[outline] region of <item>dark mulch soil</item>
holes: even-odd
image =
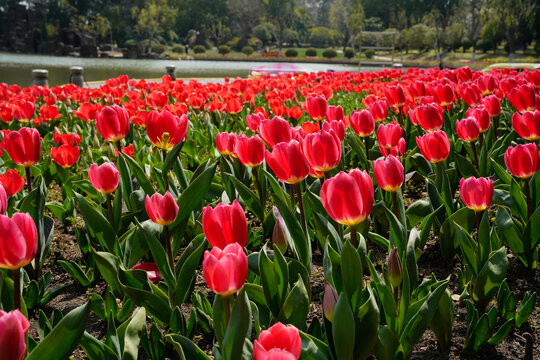
[[[529,331],[535,340],[532,359],[540,359],[540,347],[538,343],[540,332],[540,296],[538,296],[536,307],[528,321],[520,329],[514,328],[503,342],[493,349],[474,354],[463,349],[466,331],[466,307],[454,301],[455,315],[452,344],[448,354],[440,353],[435,335],[428,329],[413,350],[412,359],[478,359],[482,360],[493,359],[522,359],[525,352],[525,339],[522,334]],[[68,289],[42,309],[48,317],[54,309],[59,309],[64,314],[87,301],[89,293],[97,293],[103,296],[107,286],[101,279],[92,288],[85,288],[77,284],[58,265],[57,260],[80,260],[81,254],[76,242],[73,228],[55,220],[55,237],[50,256],[44,271],[52,271],[51,287],[72,283]],[[418,264],[420,277],[429,276],[434,273],[438,279],[445,279],[451,274],[449,288],[453,294],[460,294],[457,279],[458,264],[449,267],[441,261],[442,257],[435,241],[430,239]],[[507,276],[507,283],[519,302],[526,291],[540,291],[540,270],[530,274],[513,255],[509,253],[509,266]],[[316,317],[320,322],[322,317],[322,296],[325,285],[321,251],[315,250],[313,258],[312,281],[312,301],[308,318],[308,324]],[[86,330],[99,340],[106,335],[105,323],[92,313]],[[211,354],[214,341],[212,337],[198,329],[193,339],[204,352]],[[368,249],[372,251],[374,262],[379,270],[386,260],[386,253],[374,245],[368,244]],[[37,321],[40,311],[34,310],[29,313],[31,326],[28,333],[37,340]],[[197,276],[195,288],[212,297],[212,293],[208,291],[200,271]],[[74,353],[72,359],[87,359],[80,346]],[[419,198],[424,190],[419,186],[411,190],[409,194],[416,193]],[[188,315],[192,304],[185,304],[181,311]],[[140,359],[146,359],[141,350]]]

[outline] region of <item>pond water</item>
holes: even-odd
[[[221,61],[187,60],[182,61],[166,60],[134,59],[118,59],[63,57],[39,55],[16,54],[0,53],[0,83],[17,84],[24,86],[32,85],[32,69],[40,68],[49,70],[49,85],[53,86],[68,83],[70,74],[69,66],[83,66],[85,81],[90,82],[103,80],[125,74],[134,78],[156,79],[164,75],[166,65],[176,65],[176,78],[203,78],[246,77],[251,69],[262,65],[273,64],[269,62],[239,61]],[[294,63],[305,70],[318,71],[358,71],[357,65],[303,63]],[[380,67],[362,67],[362,70],[380,70]]]

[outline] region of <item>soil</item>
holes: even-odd
[[[524,359],[526,342],[523,333],[529,332],[534,337],[533,359],[540,359],[540,347],[538,343],[540,332],[540,296],[538,296],[535,309],[526,323],[519,329],[513,328],[507,338],[499,345],[492,349],[473,354],[463,348],[467,328],[466,323],[466,309],[464,305],[454,301],[455,318],[454,322],[452,343],[448,354],[440,353],[435,335],[430,329],[426,331],[413,350],[411,359],[476,359],[480,360],[495,359]],[[55,235],[50,255],[43,272],[51,271],[52,275],[50,287],[54,287],[68,283],[72,284],[66,291],[54,299],[42,309],[49,318],[54,309],[58,309],[64,314],[85,303],[90,293],[96,293],[103,296],[107,286],[101,278],[90,289],[80,286],[58,265],[57,260],[77,260],[82,257],[75,239],[75,232],[72,226],[66,226],[55,218]],[[439,279],[450,277],[449,288],[452,294],[460,294],[457,278],[458,263],[448,266],[440,261],[442,257],[435,239],[430,239],[427,244],[418,264],[420,278],[434,274]],[[507,283],[519,302],[526,291],[537,292],[540,288],[540,273],[538,269],[532,274],[523,267],[517,258],[509,252],[509,266],[507,274]],[[313,257],[313,267],[311,280],[312,292],[312,301],[307,323],[317,319],[321,322],[322,312],[322,295],[325,286],[321,252],[315,249]],[[92,313],[85,331],[101,340],[106,334],[106,324],[99,318]],[[211,355],[214,339],[197,328],[194,338],[195,343],[206,353]],[[37,328],[39,310],[30,310],[29,315],[31,326],[28,334],[38,341]],[[375,262],[380,267],[386,260],[386,253],[376,246],[368,243],[368,250],[372,251]],[[202,276],[202,271],[198,271],[195,288],[200,290],[211,299],[213,294],[208,291]],[[87,358],[79,346],[70,358],[77,360]],[[181,309],[188,315],[192,304],[185,304]],[[410,193],[416,192],[420,198],[423,190],[420,186]],[[142,350],[138,359],[148,359]]]

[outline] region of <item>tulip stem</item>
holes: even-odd
[[[29,194],[32,190],[32,178],[31,174],[30,167],[25,167],[26,178],[27,182],[27,187]]]
[[[351,225],[350,228],[350,234],[351,244],[355,247],[353,248],[358,248],[357,232],[356,225]]]
[[[398,206],[397,197],[397,193],[398,192],[395,191],[391,192],[392,201],[394,209],[394,213],[397,219],[400,220],[399,210]]]
[[[479,143],[481,149],[483,147],[484,139],[482,131],[479,135]]]
[[[229,296],[225,296],[223,297],[224,307],[225,323],[225,327],[227,327],[229,322],[230,314]]]
[[[497,124],[499,116],[495,116],[493,119],[494,138],[496,142],[498,135],[498,124]]]
[[[254,166],[256,167],[253,167],[253,175],[259,197],[259,201],[264,214],[265,206],[262,194],[262,188],[259,180],[258,171],[258,166]]]
[[[21,302],[20,281],[20,276],[21,278],[20,268],[18,268],[13,270],[12,271],[13,280],[14,284],[13,288],[14,294],[14,309],[21,309]]]
[[[365,146],[366,162],[366,167],[369,166],[369,136],[365,136],[364,139]]]
[[[531,204],[530,188],[528,179],[524,179],[524,190],[526,198],[527,207],[527,211],[528,219],[530,218],[533,212],[532,203]]]
[[[112,227],[114,228],[114,220],[112,204],[113,202],[113,198],[112,193],[108,193],[106,198],[107,200],[107,206],[109,221]]]
[[[474,140],[473,142],[472,140],[471,145],[473,151],[475,164],[478,171],[479,172],[480,172],[479,163],[477,152],[476,144]]]
[[[295,189],[293,184],[289,184],[290,191],[291,209],[294,210],[296,204],[295,203]]]
[[[174,275],[175,273],[175,266],[173,253],[171,243],[169,227],[170,226],[166,225],[164,226],[165,242],[166,250],[168,255],[170,266],[173,273]]]
[[[482,216],[482,211],[475,211],[476,224],[477,230],[477,246],[478,258],[482,257],[481,256],[481,249],[479,233],[480,229],[480,225]]]
[[[162,175],[164,175],[165,187],[165,191],[168,191],[169,187],[169,181],[168,174],[166,173]],[[167,155],[167,151],[164,149],[162,149],[163,162],[163,166],[165,166],[165,163]]]
[[[307,228],[306,224],[304,206],[302,196],[301,188],[299,183],[295,185],[297,192],[299,205],[301,218],[301,224],[305,235],[307,236]]]

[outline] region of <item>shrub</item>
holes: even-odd
[[[246,54],[244,55],[250,56],[254,51],[253,47],[249,46],[244,46],[242,49],[242,53]]]
[[[225,55],[229,53],[230,53],[230,49],[229,46],[225,45],[221,45],[218,47],[218,51],[220,53],[218,54]]]
[[[367,59],[372,59],[375,54],[375,51],[373,49],[369,49],[364,52],[366,53],[364,53]]]
[[[202,45],[196,45],[193,49],[194,53],[197,54],[202,54],[206,52],[206,48]]]
[[[173,52],[182,54],[185,53],[185,46],[180,44],[179,44],[172,46],[172,50]]]
[[[355,54],[354,55],[354,50],[350,47],[346,47],[344,52],[344,56],[349,59],[353,58]]]
[[[160,44],[153,44],[151,48],[152,52],[158,54],[162,54],[165,50],[165,49],[164,45]]]
[[[339,37],[339,34],[334,30],[324,27],[315,27],[310,30],[309,37],[309,41],[312,46],[330,46],[334,45]]]
[[[298,56],[298,52],[297,49],[293,48],[288,48],[290,49],[286,49],[285,54],[286,57],[296,57]]]
[[[306,56],[310,57],[314,57],[317,56],[317,50],[314,48],[307,48],[305,52]]]
[[[461,43],[462,48],[463,46],[463,51],[467,51],[468,49],[472,47],[472,43],[468,38],[464,38]]]
[[[323,57],[330,59],[337,57],[337,52],[333,49],[329,48],[325,50],[322,52]]]

